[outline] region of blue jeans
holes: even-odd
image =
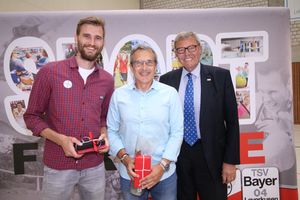
[[[171,175],[171,176],[166,179],[161,181],[153,187],[150,189],[145,191],[143,195],[139,196],[132,195],[130,192],[130,187],[131,181],[120,177],[121,188],[124,200],[147,200],[150,192],[152,199],[157,200],[176,200],[177,198],[177,176],[175,172]]]
[[[74,170],[57,170],[44,166],[43,191],[43,200],[70,200],[73,194],[75,186],[79,187],[78,188],[79,194],[81,199],[86,200],[86,199],[91,200],[105,200],[105,174],[104,161],[101,164],[95,167],[86,169],[80,171]]]

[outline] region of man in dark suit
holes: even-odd
[[[178,186],[177,195],[179,200],[195,200],[198,192],[201,200],[220,200],[227,199],[227,184],[231,182],[235,179],[236,171],[236,165],[240,163],[239,148],[239,127],[237,109],[237,104],[230,74],[228,70],[216,67],[204,65],[200,63],[201,51],[202,49],[200,41],[195,33],[191,32],[180,32],[175,39],[174,51],[183,68],[172,71],[160,77],[160,82],[170,85],[177,89],[180,95],[183,104],[185,114],[184,131],[184,139],[178,159],[177,164]],[[191,93],[193,97],[192,100],[194,110],[186,111],[189,109],[186,100]],[[192,92],[186,86],[191,84]],[[195,131],[193,136],[193,128]]]

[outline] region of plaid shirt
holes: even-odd
[[[24,117],[27,127],[32,131],[34,136],[39,136],[42,130],[46,128],[50,128],[61,134],[75,137],[80,140],[83,136],[88,136],[89,132],[93,133],[94,138],[99,137],[100,131],[100,127],[106,127],[106,117],[110,100],[114,87],[112,75],[95,65],[95,69],[89,76],[85,85],[78,71],[78,65],[74,56],[69,59],[50,63],[43,67],[38,73],[35,79],[31,93],[27,110]],[[62,148],[46,138],[44,150],[44,164],[51,168],[58,169],[75,169],[80,170],[95,166],[99,164],[103,161],[103,155],[96,153],[88,153],[78,160],[71,157],[66,157]]]

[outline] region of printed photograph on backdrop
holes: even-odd
[[[76,51],[75,50],[75,43],[64,43],[63,42],[62,47],[64,54],[64,58],[66,59],[72,57],[74,54],[75,56]]]
[[[231,58],[252,57],[258,57],[263,56],[263,38],[262,36],[258,36],[256,37],[252,37],[232,38],[225,38],[221,39],[222,57],[223,58]]]
[[[25,102],[24,100],[21,100],[17,101],[11,101],[10,104],[11,111],[14,117],[14,118],[19,126],[23,128],[26,128],[26,126],[23,116],[26,111]]]
[[[30,91],[32,87],[34,80],[35,75],[36,75],[40,68],[42,68],[45,64],[49,62],[48,54],[44,48],[42,47],[36,47],[26,48],[18,47],[18,46],[12,51],[11,55],[9,68],[11,76],[11,78],[14,83],[20,90],[25,91]]]
[[[56,41],[56,55],[57,61],[66,59],[72,57],[74,54],[75,56],[76,50],[75,41],[73,37],[61,37],[63,38],[58,38]]]
[[[230,71],[233,84],[235,89],[238,108],[239,122],[241,124],[251,124],[255,122],[256,116],[256,106],[255,101],[256,95],[255,90],[256,86],[255,75],[255,65],[252,59],[250,57],[249,59],[235,60],[230,63]]]
[[[211,49],[209,45],[206,41],[202,40],[200,42],[202,47],[202,51],[200,61],[202,64],[209,65],[213,65],[213,54]]]
[[[236,88],[249,88],[249,83],[248,85],[249,78],[248,80],[249,74],[249,63],[247,62],[243,63],[245,64],[239,65],[236,67],[235,68],[236,72],[235,79],[236,84]]]
[[[251,115],[250,110],[250,91],[248,90],[239,90],[241,91],[236,91],[236,97],[238,108],[238,115],[239,119],[249,119]]]
[[[23,135],[32,135],[32,133],[31,131],[27,129],[23,116],[26,111],[27,106],[29,98],[29,95],[27,94],[19,94],[17,95],[7,96],[4,100],[5,109],[7,118],[8,118],[10,124],[15,130]]]
[[[116,56],[112,57],[112,61],[114,61],[113,66],[113,73],[115,85],[115,89],[116,88],[120,87],[132,81],[132,79],[130,69],[130,55],[131,51],[139,45],[142,45],[149,46],[154,49],[155,52],[157,57],[157,65],[156,72],[154,76],[154,79],[158,80],[160,75],[162,74],[161,69],[161,62],[162,64],[161,57],[162,57],[160,52],[153,43],[150,39],[141,35],[137,35],[136,38],[140,38],[139,40],[133,39],[134,35],[132,35],[127,38],[123,38],[127,42],[121,42],[121,46],[113,51],[117,50]]]
[[[266,157],[266,164],[277,167],[280,172],[290,170],[292,171],[296,165],[295,154],[292,134],[293,130],[292,104],[293,100],[291,91],[289,90],[290,84],[290,78],[287,71],[284,71],[282,68],[277,71],[264,70],[257,73],[257,81],[264,84],[258,84],[256,92],[257,106],[258,104],[257,113],[257,118],[255,122],[255,125],[258,131],[264,132],[266,136],[263,143]],[[289,178],[281,179],[281,183],[287,185],[295,184],[295,179],[291,177]]]
[[[172,70],[174,70],[178,69],[182,67],[182,65],[177,58],[175,54],[174,40],[172,40],[171,43],[172,48],[170,49],[172,49],[171,54],[172,62],[171,60],[172,65],[171,63]]]
[[[269,56],[269,39],[268,32],[264,31],[251,31],[249,32],[235,32],[221,33],[217,34],[216,39],[216,45],[218,48],[217,57],[222,63],[226,60],[237,60],[250,59],[254,62],[262,62],[267,60]]]
[[[47,43],[43,40],[39,38],[31,37],[23,37],[15,40],[10,43],[7,48],[5,52],[4,61],[4,72],[6,80],[9,86],[15,93],[20,94],[28,94],[31,90],[36,75],[41,68],[46,64],[55,59],[52,50]]]
[[[117,57],[114,64],[113,74],[114,78],[115,88],[117,88],[127,84],[128,78],[128,73],[130,66],[130,53],[133,48],[135,44],[140,44],[144,42],[134,41],[130,41],[126,43],[125,43],[123,47],[120,50],[117,55]]]

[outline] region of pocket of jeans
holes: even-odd
[[[45,164],[44,167],[44,176],[48,174],[55,174],[59,171],[46,166]]]

